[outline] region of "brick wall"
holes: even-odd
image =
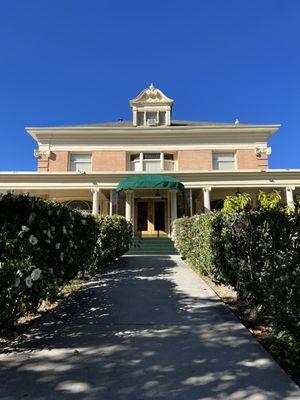
[[[38,161],[37,166],[38,172],[48,172],[49,170],[49,161],[48,157],[44,156],[40,156],[39,158],[38,156]]]
[[[237,169],[241,170],[254,169],[264,169],[268,168],[268,159],[266,155],[262,154],[260,157],[255,154],[255,150],[253,149],[240,149],[236,151],[236,153]]]
[[[51,155],[49,159],[49,172],[64,172],[68,171],[68,158],[69,160],[68,152],[62,151],[58,151],[56,152],[51,152]]]
[[[119,171],[123,171],[127,170],[127,159],[125,151],[100,151],[96,152],[93,152],[92,159],[92,171],[95,172],[105,171],[110,172]]]
[[[178,171],[199,170],[212,170],[212,150],[183,150],[178,152]]]

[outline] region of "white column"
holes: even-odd
[[[114,191],[110,190],[110,194],[109,205],[109,216],[112,216],[113,214],[113,192]]]
[[[206,213],[210,213],[211,209],[210,202],[210,194],[211,188],[209,187],[204,187],[206,188],[202,188],[203,192],[204,206],[204,212]]]
[[[293,194],[293,190],[295,190],[295,187],[294,187],[288,186],[290,187],[286,187],[286,196],[287,206],[293,208],[294,208],[294,201]]]
[[[99,195],[100,193],[99,188],[92,188],[91,191],[93,194],[92,215],[93,214],[95,216],[99,214]]]
[[[192,193],[192,189],[190,189],[189,191],[189,195],[190,211],[190,215],[192,218],[193,214],[193,200]]]
[[[173,223],[177,218],[177,191],[175,190],[170,190],[170,214],[171,230],[172,232],[172,227]]]
[[[115,197],[116,195],[115,200],[116,198],[116,215],[120,214],[119,213],[119,195],[116,191]]]
[[[132,217],[132,191],[128,190],[126,192],[125,212],[125,216],[127,221],[131,221]]]

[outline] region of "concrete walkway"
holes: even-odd
[[[0,355],[0,400],[35,399],[141,400],[145,399],[184,400],[226,400],[271,400],[300,399],[300,391],[247,331],[226,308],[206,284],[176,256],[127,256],[116,262],[116,268],[108,270],[102,278],[88,283],[69,301],[50,313],[32,328],[27,335]]]

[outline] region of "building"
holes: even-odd
[[[28,193],[46,198],[53,198],[66,203],[71,207],[89,210],[95,214],[120,214],[133,221],[136,235],[153,235],[157,236],[170,235],[172,222],[177,216],[198,214],[221,206],[226,195],[245,191],[251,194],[254,207],[259,189],[267,192],[276,189],[281,191],[283,200],[293,207],[295,194],[300,192],[300,170],[272,170],[268,168],[268,160],[271,150],[268,146],[268,141],[281,125],[262,125],[235,123],[219,123],[172,120],[173,100],[167,97],[158,89],[151,85],[130,101],[133,120],[73,126],[47,127],[32,127],[25,130],[36,140],[38,148],[35,152],[38,162],[38,172],[10,172],[0,173],[1,192],[10,191]]]

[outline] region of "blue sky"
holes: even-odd
[[[150,2],[113,0],[2,0],[0,18],[0,126],[1,144],[0,170],[36,170],[36,161],[33,156],[34,142],[24,130],[24,126],[40,126],[111,121],[131,118],[128,101],[152,82],[175,101],[173,118],[209,121],[231,122],[238,118],[240,122],[264,124],[281,123],[282,127],[271,140],[272,152],[270,163],[271,168],[300,168],[299,148],[300,144],[300,1],[296,0],[164,0],[154,0]]]

